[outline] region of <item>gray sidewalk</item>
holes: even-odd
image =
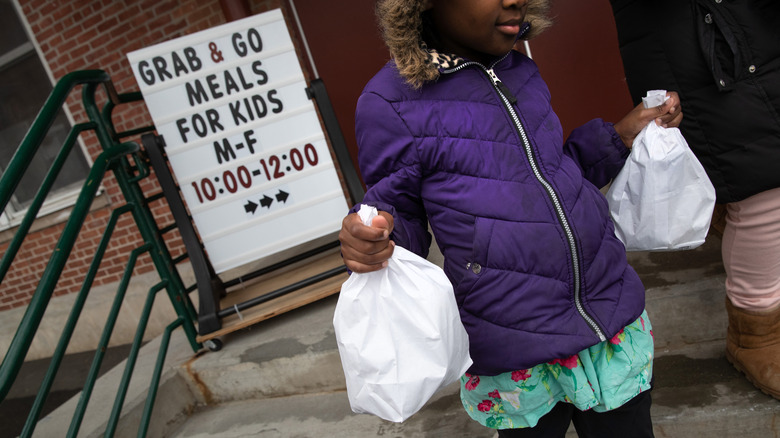
[[[496,434],[469,419],[460,404],[456,384],[439,393],[417,414],[402,424],[389,423],[369,415],[354,415],[350,410],[331,320],[337,297],[331,297],[223,337],[224,348],[217,352],[204,351],[193,356],[182,337],[173,338],[155,409],[155,417],[148,436],[155,437],[359,437],[492,437]],[[768,437],[780,435],[780,403],[753,388],[724,358],[726,320],[723,287],[724,277],[716,238],[701,247],[692,251],[672,253],[632,253],[628,256],[647,286],[647,309],[654,327],[656,350],[653,415],[656,437]],[[155,341],[143,348],[138,367],[139,386],[131,389],[117,436],[135,436],[139,412],[145,399],[147,367],[156,354]],[[80,436],[102,436],[107,407],[113,400],[110,380],[121,374],[121,366],[100,379],[109,382],[106,392],[96,393]],[[40,422],[35,436],[49,437],[60,436],[74,404],[72,400]]]

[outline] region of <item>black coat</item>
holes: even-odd
[[[639,103],[647,90],[662,89],[678,92],[681,98],[684,118],[680,128],[689,144],[705,168],[716,190],[718,203],[739,201],[757,193],[780,186],[780,0],[611,0],[628,85],[635,104]]]

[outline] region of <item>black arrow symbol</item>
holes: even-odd
[[[273,198],[270,197],[266,195],[264,195],[264,197],[260,200],[260,204],[262,207],[266,207],[270,209],[271,204],[273,203]]]
[[[283,202],[285,203],[289,196],[289,193],[285,192],[286,191],[279,190],[279,193],[276,194],[276,200],[279,202]]]
[[[256,210],[258,206],[259,205],[251,201],[247,201],[247,203],[244,207],[246,212],[255,214],[254,213]]]

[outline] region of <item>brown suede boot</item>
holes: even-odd
[[[769,311],[753,311],[735,307],[727,297],[726,306],[728,317],[728,324],[726,357],[740,372],[744,373],[750,382],[765,393],[780,400],[780,307]]]

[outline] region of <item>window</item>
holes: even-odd
[[[22,21],[11,0],[0,0],[0,174],[4,171],[35,118],[52,90],[51,82],[34,46],[28,37]],[[23,217],[24,211],[31,203],[53,161],[63,144],[70,129],[70,124],[63,110],[60,110],[48,133],[19,184],[10,203],[0,218],[0,229],[15,225]],[[72,203],[90,168],[81,149],[76,144],[48,197],[45,210],[52,211]]]

